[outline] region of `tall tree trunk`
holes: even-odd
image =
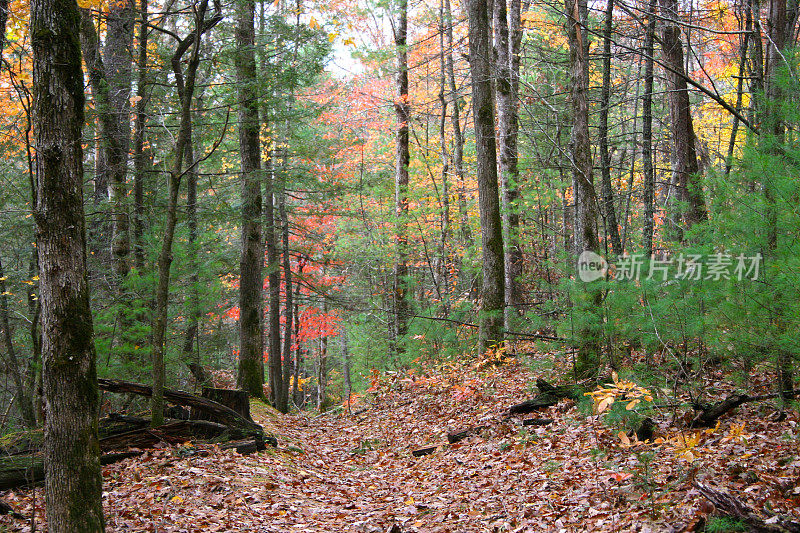
[[[262,318],[263,314],[262,296],[263,278],[262,274],[264,257],[261,219],[262,213],[259,105],[255,53],[255,3],[251,0],[237,3],[237,20],[236,37],[237,43],[236,70],[239,100],[239,143],[242,177],[242,244],[240,264],[240,357],[237,378],[238,387],[248,391],[252,397],[263,397],[263,384],[264,380]]]
[[[570,54],[570,90],[572,105],[573,123],[570,144],[574,206],[573,250],[576,257],[586,251],[598,252],[600,247],[597,232],[597,199],[594,187],[589,129],[588,100],[588,48],[585,29],[588,18],[586,0],[565,0],[567,19]],[[576,359],[576,374],[588,374],[594,372],[599,352],[599,345],[585,317],[584,325],[578,333],[578,351]],[[590,316],[600,304],[600,294],[598,290],[586,287],[589,305],[584,311]]]
[[[518,116],[516,82],[519,72],[513,72],[513,67],[519,68],[519,62],[513,65],[512,57],[520,51],[513,46],[520,28],[518,24],[520,4],[518,0],[512,2],[510,14],[505,0],[494,0],[494,19],[496,63],[496,87],[500,174],[503,209],[502,215],[505,246],[504,266],[505,270],[505,308],[504,319],[506,329],[510,329],[509,317],[512,311],[517,310],[520,302],[518,279],[522,273],[523,261],[519,239],[520,222],[519,203],[520,199],[517,144],[518,124]],[[516,26],[510,28],[508,20],[513,20]]]
[[[796,5],[788,5],[787,0],[770,0],[767,29],[768,37],[765,71],[765,108],[763,112],[763,131],[761,141],[774,158],[782,158],[783,147],[786,142],[785,105],[786,95],[780,81],[781,69],[786,67],[785,53],[791,44],[791,37],[795,33],[796,14]],[[763,186],[766,209],[768,259],[778,255],[779,243],[778,217],[780,193],[774,176],[766,175]],[[786,392],[794,389],[794,381],[792,355],[785,347],[777,346],[773,349],[777,352],[778,388],[784,401],[791,400],[791,394]],[[770,311],[773,324],[779,336],[785,336],[789,327],[785,306],[780,302],[783,298],[779,290],[776,289]]]
[[[450,96],[453,102],[453,109],[451,115],[451,123],[453,131],[453,147],[452,154],[453,168],[456,178],[459,214],[461,230],[461,236],[464,246],[468,247],[472,245],[472,233],[470,228],[467,203],[466,180],[463,164],[464,137],[461,125],[461,111],[465,105],[459,93],[456,81],[454,63],[453,17],[450,0],[444,0],[444,10],[446,18],[445,27],[445,33],[447,40],[447,54],[446,65]]]
[[[408,299],[408,268],[407,264],[408,246],[407,225],[410,152],[409,147],[409,125],[410,115],[407,44],[407,15],[408,7],[407,0],[399,0],[399,12],[394,34],[397,59],[397,95],[394,105],[397,124],[396,138],[395,179],[396,251],[396,259],[394,271],[395,350],[397,354],[403,353],[405,349],[405,337],[407,333],[410,310]]]
[[[348,342],[347,332],[343,324],[340,327],[340,346],[342,358],[342,368],[343,372],[345,403],[347,412],[350,413],[350,404],[352,392],[351,369],[350,356]]]
[[[84,91],[79,34],[80,13],[76,1],[32,0],[30,31],[33,54],[33,105],[35,121],[36,175],[38,183],[37,204],[33,206],[40,271],[40,298],[42,306],[43,350],[43,387],[47,413],[44,432],[45,484],[46,513],[49,532],[58,533],[105,531],[102,504],[102,479],[99,459],[98,426],[99,398],[95,364],[96,360],[86,263],[86,241],[83,195],[82,129],[84,120]]]
[[[446,128],[448,108],[448,103],[445,95],[446,87],[446,57],[444,44],[445,34],[445,23],[444,0],[440,0],[439,13],[439,45],[440,49],[439,82],[439,99],[441,110],[439,124],[440,156],[442,164],[441,176],[442,180],[441,243],[439,273],[442,302],[442,307],[445,314],[449,312],[450,274],[450,257],[448,251],[451,230],[450,217],[450,187],[449,176],[450,168],[449,164],[450,158],[446,133]]]
[[[618,256],[622,254],[622,244],[619,231],[614,200],[614,193],[611,181],[611,160],[609,152],[608,139],[609,128],[608,124],[611,88],[611,45],[613,25],[613,14],[614,0],[607,0],[603,40],[603,73],[600,108],[599,141],[599,148],[601,160],[601,174],[603,201],[603,212],[606,230],[611,240],[613,253]]]
[[[696,223],[708,219],[699,173],[700,172],[695,145],[696,140],[691,113],[691,106],[686,78],[683,45],[679,20],[677,0],[660,0],[664,26],[662,36],[662,47],[666,69],[670,125],[673,147],[672,155],[673,179],[675,186],[675,199],[683,204],[678,211],[679,219],[674,222],[674,232],[678,240],[683,240],[684,231],[689,229]]]
[[[119,277],[126,275],[129,269],[129,260],[130,243],[128,227],[126,174],[130,131],[127,109],[131,83],[130,66],[130,50],[133,28],[133,11],[122,7],[113,10],[109,17],[109,42],[106,47],[106,59],[102,57],[97,33],[88,8],[81,9],[81,41],[99,121],[98,133],[100,141],[97,159],[103,162],[98,168],[97,173],[107,172],[112,206],[112,234],[111,251],[114,272]],[[120,94],[124,99],[124,104],[120,104]],[[126,36],[124,32],[130,33],[130,39]],[[112,28],[117,34],[112,35]]]
[[[268,354],[270,397],[270,402],[277,407],[280,394],[283,389],[283,377],[281,361],[280,306],[280,286],[281,282],[279,258],[275,228],[274,189],[274,175],[272,153],[269,149],[265,165],[265,203],[264,207],[265,221],[265,241],[267,252],[269,297],[268,314],[268,333],[269,349]]]
[[[300,293],[300,285],[299,281],[295,283],[294,308],[294,329],[293,333],[295,341],[295,348],[292,369],[292,389],[291,398],[296,406],[301,409],[304,402],[301,397],[301,393],[299,381],[301,379],[302,367],[302,355],[300,337],[300,311],[299,307]],[[304,264],[304,259],[301,258],[298,262],[298,277],[302,279]]]
[[[495,138],[494,109],[491,82],[490,47],[488,9],[486,0],[468,0],[469,42],[472,85],[472,100],[475,129],[477,161],[477,175],[482,243],[482,301],[479,320],[479,349],[481,353],[503,341],[503,312],[505,297],[504,270],[504,254],[497,173],[497,160]]]
[[[188,230],[187,259],[189,273],[188,284],[189,284],[185,311],[187,323],[181,354],[181,359],[187,367],[195,380],[195,387],[200,391],[207,380],[205,371],[200,363],[199,350],[199,322],[200,318],[199,279],[199,267],[197,253],[197,187],[199,175],[199,165],[195,164],[195,153],[200,153],[201,149],[195,150],[195,141],[196,137],[190,128],[189,139],[185,152],[185,163],[187,167],[187,192],[186,213]],[[198,107],[202,108],[201,97],[197,96]]]
[[[140,20],[138,38],[137,85],[135,111],[134,158],[134,191],[133,224],[134,264],[139,272],[143,271],[145,262],[144,237],[144,192],[148,159],[144,149],[145,141],[146,114],[148,75],[147,63],[148,23],[147,0],[140,0]]]
[[[201,0],[196,10],[194,32],[179,42],[171,61],[177,85],[180,105],[179,133],[175,143],[173,166],[170,172],[168,198],[165,227],[162,245],[157,261],[158,277],[155,306],[152,329],[152,357],[153,391],[151,399],[151,424],[155,427],[164,423],[164,400],[163,396],[165,372],[164,363],[164,348],[167,324],[170,273],[172,258],[172,247],[177,219],[177,205],[180,185],[183,175],[183,165],[185,154],[190,138],[192,107],[197,69],[200,61],[200,46],[202,35],[218,23],[222,17],[220,4],[215,3],[215,13],[211,19],[205,19],[209,0]],[[183,67],[183,55],[192,48],[185,73]]]
[[[124,277],[130,271],[130,233],[127,174],[131,130],[130,125],[130,97],[132,85],[132,55],[135,13],[134,0],[117,0],[110,3],[106,26],[106,41],[104,51],[106,74],[108,85],[108,112],[116,125],[114,133],[119,138],[110,146],[119,152],[108,155],[110,198],[113,211],[112,220],[112,235],[111,250],[115,273],[120,277]]]
[[[287,181],[286,177],[288,170],[288,161],[285,151],[284,153],[281,176],[281,189],[278,206],[282,232],[283,264],[285,299],[284,312],[285,318],[282,354],[282,386],[278,410],[286,414],[289,409],[289,385],[292,366],[291,355],[293,319],[293,283],[291,265],[291,252],[289,242],[290,228],[286,204],[287,198],[285,191]]]
[[[645,77],[644,82],[642,152],[644,180],[644,192],[643,199],[644,207],[643,248],[648,258],[652,256],[653,249],[655,202],[655,178],[653,160],[653,144],[652,131],[653,117],[652,113],[654,74],[654,62],[653,53],[656,23],[657,0],[650,0],[650,8],[645,40]]]

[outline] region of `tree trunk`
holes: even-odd
[[[394,105],[397,125],[396,138],[395,179],[396,257],[394,272],[394,291],[395,355],[405,352],[405,339],[408,329],[408,320],[410,312],[408,297],[408,242],[407,229],[410,150],[409,145],[409,124],[410,118],[407,37],[407,25],[408,5],[407,0],[399,0],[399,13],[394,35],[397,59],[397,96]]]
[[[49,531],[56,533],[103,531],[102,484],[98,438],[99,395],[97,385],[92,316],[87,278],[85,221],[83,209],[83,175],[82,130],[84,119],[84,91],[79,34],[80,13],[76,1],[31,0],[30,32],[33,55],[33,105],[35,121],[36,173],[38,184],[37,203],[34,207],[40,270],[40,298],[42,306],[43,348],[43,388],[47,413],[44,432],[45,484],[46,513]]]
[[[519,54],[519,47],[514,45],[520,31],[520,0],[512,1],[510,13],[505,0],[494,0],[497,118],[499,129],[499,157],[503,207],[502,215],[505,245],[504,259],[505,277],[505,328],[510,330],[509,315],[513,310],[517,310],[520,302],[518,279],[522,273],[522,256],[519,239],[520,221],[519,204],[520,200],[517,143],[518,127],[517,84],[519,61],[513,61],[514,56]],[[509,25],[509,18],[514,24]]]
[[[657,0],[650,0],[650,13],[647,26],[645,42],[645,69],[643,110],[642,151],[644,182],[644,192],[643,199],[644,207],[643,248],[648,258],[652,256],[653,250],[655,203],[655,178],[653,160],[653,144],[652,131],[653,117],[652,113],[654,74],[654,61],[653,54],[656,20]]]
[[[117,126],[113,134],[119,137],[111,146],[117,147],[118,153],[108,155],[110,198],[113,211],[112,220],[112,258],[115,272],[120,278],[126,276],[130,269],[130,241],[127,172],[131,133],[130,122],[130,98],[132,83],[132,53],[134,29],[134,0],[117,0],[109,4],[109,11],[106,24],[107,28],[104,53],[106,78],[108,82],[108,112]]]
[[[453,149],[452,154],[453,168],[456,177],[459,213],[463,245],[467,248],[473,244],[472,233],[469,224],[465,173],[463,166],[463,157],[464,137],[461,125],[461,112],[465,104],[460,96],[456,82],[454,63],[453,17],[450,0],[444,0],[444,10],[446,18],[445,33],[447,40],[447,52],[446,65],[450,96],[453,102],[453,109],[451,115],[451,123],[453,130]]]
[[[622,244],[619,231],[614,201],[614,193],[611,181],[611,160],[609,152],[608,139],[609,128],[608,123],[611,89],[611,44],[613,24],[613,14],[614,0],[607,0],[603,40],[603,73],[600,108],[599,141],[599,148],[601,160],[601,174],[603,201],[603,212],[607,234],[611,239],[613,253],[618,256],[622,254]]]
[[[674,233],[678,240],[683,240],[684,231],[690,229],[695,223],[707,220],[707,213],[703,195],[695,144],[696,140],[691,113],[691,108],[685,70],[683,46],[679,21],[677,0],[660,0],[664,25],[662,37],[662,47],[666,69],[670,125],[673,147],[672,155],[673,179],[675,186],[675,199],[681,203],[678,210],[679,219],[674,222]]]
[[[240,264],[240,355],[237,379],[238,386],[254,397],[263,397],[263,385],[264,379],[262,321],[263,312],[262,299],[263,278],[262,273],[264,257],[261,219],[262,213],[259,102],[258,98],[255,54],[254,1],[248,0],[237,4],[237,20],[236,37],[237,43],[236,70],[239,100],[239,143],[242,177],[242,244]]]
[[[573,124],[570,142],[574,207],[573,250],[576,258],[585,251],[598,252],[600,248],[597,232],[597,199],[593,182],[591,149],[589,133],[588,97],[588,46],[585,29],[588,18],[587,0],[565,0],[567,17],[570,54],[570,89],[572,104]],[[576,374],[588,374],[594,372],[599,354],[599,344],[591,327],[588,316],[581,322],[585,323],[578,332],[578,351],[576,359]],[[588,306],[581,310],[591,317],[600,303],[600,291],[587,286],[580,289],[587,291]]]
[[[503,342],[503,311],[505,298],[504,281],[504,256],[499,199],[493,99],[491,84],[491,77],[488,8],[486,0],[469,0],[468,7],[470,57],[477,160],[477,175],[482,243],[482,299],[479,324],[479,351],[482,353],[492,346]]]
[[[129,269],[129,260],[130,243],[128,227],[126,174],[130,131],[127,109],[131,83],[130,66],[130,50],[133,28],[133,12],[125,6],[113,7],[108,20],[108,33],[105,60],[102,56],[97,33],[88,8],[81,9],[81,41],[99,122],[99,152],[96,158],[104,163],[98,167],[97,173],[107,172],[112,206],[112,239],[111,246],[113,269],[118,279],[126,275]],[[120,104],[120,97],[125,102]]]
[[[147,27],[148,21],[147,0],[140,0],[140,23],[138,37],[137,86],[135,110],[134,159],[134,191],[133,224],[134,264],[141,275],[145,262],[144,237],[144,192],[148,158],[144,150],[145,139],[147,92],[147,56],[147,46],[149,31]]]
[[[446,58],[444,45],[445,33],[445,23],[444,0],[440,0],[439,13],[439,46],[440,50],[439,81],[439,99],[441,110],[439,125],[439,134],[442,168],[441,172],[442,182],[441,243],[439,273],[439,284],[441,288],[442,309],[446,315],[449,311],[450,273],[450,255],[448,251],[451,230],[450,219],[450,189],[449,176],[450,168],[449,164],[450,158],[446,133],[448,103],[445,96],[446,84]]]
[[[274,198],[274,175],[272,163],[272,152],[270,149],[265,164],[266,169],[265,182],[265,200],[264,211],[266,224],[265,229],[265,240],[267,252],[269,296],[268,317],[268,335],[269,347],[268,356],[269,372],[270,402],[277,407],[280,393],[283,389],[283,379],[281,359],[280,314],[280,268],[275,227]]]

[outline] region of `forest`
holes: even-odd
[[[800,437],[797,368],[800,351],[800,5],[791,0],[188,0],[0,0],[0,531],[90,533],[103,531],[516,532],[623,531],[800,532]]]

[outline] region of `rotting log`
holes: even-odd
[[[800,533],[800,522],[794,521],[787,517],[775,515],[766,520],[761,518],[756,511],[736,497],[727,492],[713,488],[709,485],[694,481],[693,485],[700,493],[713,504],[718,512],[736,519],[746,524],[748,531],[756,533]]]
[[[39,456],[15,456],[0,458],[0,490],[12,489],[37,483],[44,480],[43,458]],[[140,451],[127,451],[129,452],[104,454],[100,459],[101,465],[108,465],[128,458],[135,457],[144,453]]]
[[[434,445],[433,447],[429,447],[417,449],[412,451],[412,457],[421,457],[427,455],[433,454],[439,447]]]
[[[249,455],[266,449],[265,442],[255,439],[251,440],[231,441],[219,447],[224,450],[233,449],[242,455]]]
[[[710,405],[695,403],[694,408],[698,412],[688,425],[692,428],[711,427],[716,423],[717,419],[734,409],[745,403],[777,398],[782,394],[787,397],[794,397],[800,394],[800,389],[780,392],[753,396],[745,394],[734,394],[730,395],[720,402]]]
[[[472,436],[473,436],[481,432],[482,430],[487,429],[487,426],[477,426],[479,427],[474,427],[456,431],[448,432],[447,437],[448,443],[453,444]]]
[[[540,392],[533,398],[510,407],[508,411],[509,415],[530,413],[542,408],[554,406],[562,400],[567,398],[575,400],[579,399],[582,394],[582,388],[577,386],[570,385],[554,386],[539,377],[536,383]]]
[[[252,421],[250,414],[249,394],[245,390],[233,389],[224,389],[208,387],[203,387],[202,394],[202,398],[216,402],[233,410],[247,420]],[[219,419],[215,413],[193,407],[189,418],[193,420],[208,420],[216,422],[227,423],[223,420]]]
[[[215,401],[182,391],[170,389],[164,389],[164,399],[173,404],[190,407],[213,417],[217,421],[232,427],[248,430],[256,434],[263,434],[263,428],[259,425],[238,413],[232,409]],[[103,379],[98,379],[99,388],[104,391],[116,393],[129,393],[148,397],[152,395],[152,388],[147,385],[119,380]]]
[[[523,420],[523,426],[545,426],[551,424],[554,420],[550,418],[534,418],[528,419]]]

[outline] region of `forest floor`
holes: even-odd
[[[534,363],[511,361],[500,366],[448,366],[419,375],[376,375],[372,391],[346,414],[342,410],[317,416],[302,414],[279,416],[265,406],[254,410],[253,417],[278,436],[280,447],[246,457],[211,446],[167,446],[104,468],[104,497],[108,531],[396,532],[627,531],[701,531],[710,522],[709,530],[726,531],[724,519],[713,517],[713,508],[691,484],[696,480],[730,492],[750,507],[800,518],[800,431],[797,412],[774,422],[775,406],[769,402],[745,404],[712,430],[678,430],[680,411],[656,412],[656,443],[637,443],[605,423],[602,416],[582,414],[571,399],[525,417],[553,418],[553,423],[539,427],[522,427],[522,417],[506,418],[508,407],[533,396]],[[43,531],[42,488],[0,493],[0,497],[33,521],[0,516],[0,531]],[[486,425],[474,436],[448,446],[447,431]],[[443,445],[430,455],[412,457],[412,450],[432,445]],[[540,364],[553,355],[537,355]]]

